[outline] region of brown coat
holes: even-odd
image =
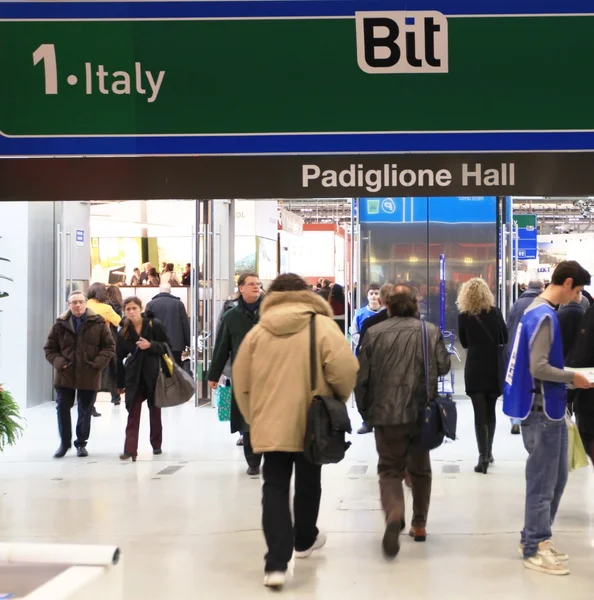
[[[267,296],[260,309],[260,322],[245,336],[233,365],[232,378],[235,398],[244,417],[250,425],[251,442],[256,453],[279,451],[284,452],[303,452],[307,413],[313,395],[336,396],[346,402],[353,390],[358,369],[358,363],[348,343],[332,319],[331,308],[324,299],[308,291],[298,292],[276,292]],[[310,323],[312,314],[316,314],[316,346],[318,359],[317,388],[314,395],[310,388]]]
[[[101,373],[115,355],[115,343],[104,319],[87,308],[87,316],[78,335],[75,333],[71,318],[71,311],[67,311],[57,319],[50,332],[44,348],[46,358],[54,367],[55,371],[54,384],[55,388],[65,388],[98,391],[101,385]]]

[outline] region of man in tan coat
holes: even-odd
[[[330,306],[323,298],[311,292],[303,279],[293,274],[282,274],[273,282],[260,310],[260,322],[245,337],[233,366],[233,379],[236,401],[245,419],[250,425],[254,452],[264,454],[263,525],[267,546],[264,585],[273,588],[282,588],[290,571],[293,552],[297,558],[306,558],[326,543],[326,537],[316,528],[321,495],[321,467],[308,462],[303,453],[308,408],[314,395],[333,396],[347,401],[354,388],[358,365],[348,343],[333,321]],[[310,390],[310,320],[315,317],[317,364],[317,390]],[[295,470],[294,528],[291,516],[289,491],[294,464]]]

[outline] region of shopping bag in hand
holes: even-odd
[[[222,386],[218,385],[216,392],[216,398],[218,417],[220,422],[229,422],[231,418],[232,390],[232,386]]]
[[[565,419],[568,429],[568,452],[569,470],[571,471],[589,466],[588,458],[578,429],[576,425],[567,413]]]

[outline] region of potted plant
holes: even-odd
[[[20,423],[21,418],[18,405],[8,390],[4,389],[0,383],[0,453],[8,445],[14,445],[24,429]],[[0,287],[0,300],[10,295]],[[14,281],[10,277],[0,274],[0,280]],[[0,257],[0,261],[6,262],[10,262],[8,258]]]
[[[0,452],[4,450],[7,445],[14,445],[24,429],[20,423],[21,418],[19,412],[19,407],[9,391],[3,388],[0,383]]]

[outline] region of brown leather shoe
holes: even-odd
[[[410,528],[409,536],[413,538],[415,542],[425,542],[426,540],[427,535],[426,530],[425,528],[415,527],[414,526]]]

